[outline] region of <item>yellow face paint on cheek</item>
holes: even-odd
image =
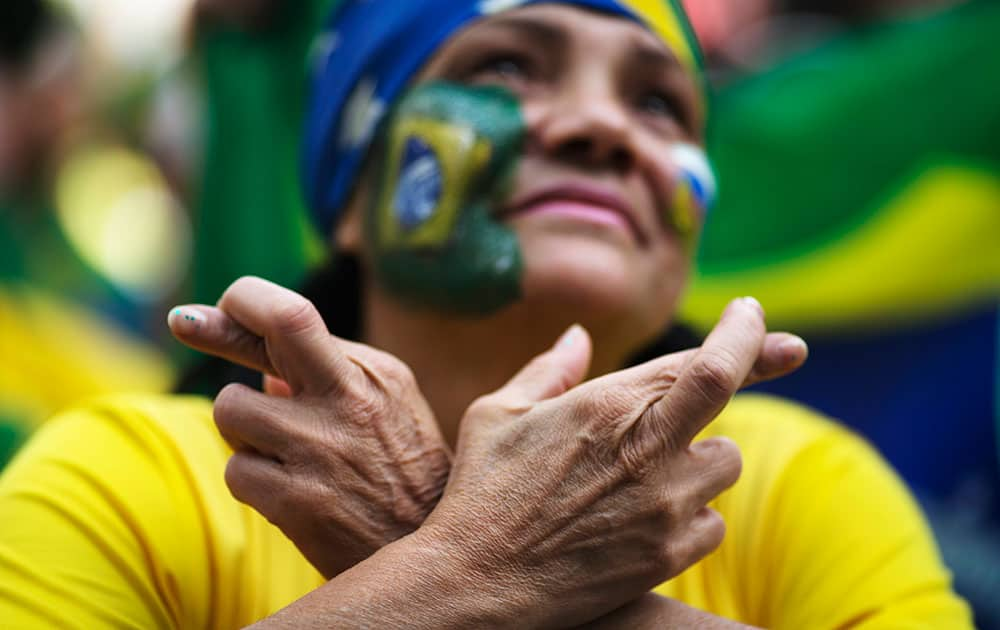
[[[666,221],[676,231],[686,247],[693,250],[705,218],[717,198],[717,182],[706,153],[699,146],[687,144],[676,144],[671,150],[670,156],[675,179],[673,194],[666,211]]]

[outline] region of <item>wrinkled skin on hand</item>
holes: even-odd
[[[529,365],[504,388],[475,402],[464,418],[456,463],[444,499],[425,523],[441,494],[451,465],[450,454],[408,368],[393,357],[370,347],[330,337],[311,304],[301,296],[252,277],[235,283],[217,308],[202,306],[179,308],[169,319],[174,334],[188,345],[284,379],[268,378],[270,395],[233,385],[215,403],[219,429],[236,451],[226,473],[232,493],[278,525],[323,574],[331,578],[408,532],[456,559],[470,589],[484,590],[497,607],[494,620],[515,617],[520,627],[566,625],[596,619],[691,566],[720,543],[725,529],[719,516],[704,506],[737,479],[740,466],[739,452],[729,440],[713,439],[690,446],[690,439],[721,410],[737,387],[787,374],[806,359],[801,341],[784,333],[764,336],[763,316],[757,303],[737,300],[701,349],[678,353],[577,386],[588,370],[590,339],[581,328]]]
[[[691,445],[693,437],[720,412],[751,373],[765,345],[765,327],[759,305],[741,299],[731,305],[701,350],[673,355],[575,387],[586,373],[591,342],[580,328],[528,366],[504,388],[475,402],[464,417],[450,480],[441,502],[418,533],[466,559],[471,588],[482,588],[497,601],[497,619],[518,611],[519,627],[569,627],[607,614],[691,566],[721,544],[725,524],[706,504],[737,480],[742,466],[739,451],[730,440],[712,439]]]
[[[417,529],[440,498],[450,467],[450,452],[410,370],[398,359],[378,350],[331,336],[312,304],[297,294],[257,278],[243,278],[232,285],[216,307],[183,308],[193,319],[172,315],[171,325],[180,340],[283,380],[270,380],[272,396],[237,384],[225,387],[215,401],[214,416],[220,432],[234,450],[224,477],[234,497],[256,509],[290,538],[310,562],[327,578],[335,576],[387,544]]]

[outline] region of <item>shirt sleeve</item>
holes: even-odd
[[[767,627],[777,629],[913,629],[956,630],[974,627],[968,607],[952,590],[950,576],[940,558],[931,533],[919,509],[899,478],[863,440],[836,426],[824,422],[821,434],[796,452],[779,470],[769,491],[758,506],[759,539],[747,578],[758,602],[766,602],[761,611]]]
[[[203,401],[164,399],[133,404],[97,404],[64,414],[46,425],[12,463],[0,480],[0,618],[6,628],[189,628],[213,626],[213,584],[224,554],[215,531],[231,501],[215,501],[220,507],[210,508],[212,487],[201,482],[210,475],[220,475],[227,455],[211,434],[210,405]],[[196,457],[182,457],[175,440],[162,425],[143,419],[152,413],[175,421],[175,432],[187,436],[186,449]],[[238,515],[228,514],[229,524],[238,524]],[[231,536],[239,538],[240,527],[231,527]]]

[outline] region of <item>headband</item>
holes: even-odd
[[[447,38],[472,21],[521,6],[553,2],[586,8],[637,21],[661,38],[698,80],[703,76],[698,46],[679,0],[344,0],[329,18],[326,29],[318,40],[312,95],[307,114],[304,151],[305,189],[314,222],[323,234],[328,234],[347,200],[378,127],[401,92]]]

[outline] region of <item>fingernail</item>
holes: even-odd
[[[808,346],[804,340],[798,337],[793,338],[785,341],[778,347],[787,365],[788,364],[800,363],[805,360],[808,356],[809,351]]]
[[[576,344],[579,340],[582,333],[582,328],[579,324],[574,324],[560,337],[555,346],[558,349],[568,348]]]
[[[704,456],[718,454],[721,443],[724,442],[729,441],[728,438],[718,437],[706,438],[699,439],[691,444],[690,449],[692,453]]]
[[[756,309],[761,316],[761,317],[765,317],[765,312],[760,302],[756,298],[751,296],[741,298],[743,302],[752,308]]]
[[[704,454],[712,450],[714,445],[712,443],[702,440],[694,442],[689,447],[691,452],[697,454]]]
[[[167,322],[169,327],[176,332],[183,334],[191,334],[199,330],[206,320],[205,316],[200,312],[193,308],[181,307],[176,307],[170,311]]]

